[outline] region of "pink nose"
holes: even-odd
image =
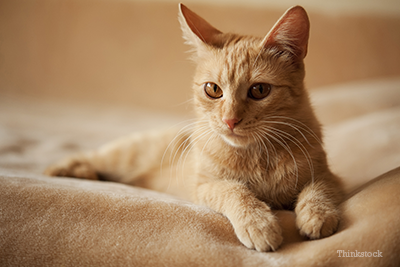
[[[223,122],[225,122],[230,129],[233,130],[235,127],[240,121],[239,119],[235,118],[231,119],[223,118],[223,120],[222,118]]]

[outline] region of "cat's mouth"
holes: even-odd
[[[243,147],[248,145],[249,143],[249,138],[245,135],[240,134],[233,132],[235,131],[231,131],[229,132],[228,132],[221,134],[222,139],[227,143],[232,146],[237,147]]]

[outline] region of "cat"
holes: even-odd
[[[300,5],[288,9],[264,38],[227,33],[222,33],[184,5],[179,4],[179,19],[185,41],[193,48],[192,59],[197,65],[193,84],[194,105],[197,116],[196,121],[182,130],[174,130],[137,134],[114,141],[96,150],[73,156],[48,168],[45,173],[52,176],[66,176],[90,179],[103,179],[141,186],[192,198],[196,203],[203,204],[224,215],[229,219],[239,240],[248,248],[263,252],[277,250],[283,241],[281,229],[272,209],[290,209],[296,212],[296,224],[301,234],[312,239],[327,237],[336,231],[340,218],[338,206],[342,198],[342,187],[339,178],[330,171],[323,146],[321,128],[311,106],[308,94],[304,87],[305,68],[303,60],[307,53],[309,33],[309,20],[306,12]],[[172,176],[185,176],[185,182],[177,185],[177,189],[171,190]],[[175,167],[183,164],[183,172]]]

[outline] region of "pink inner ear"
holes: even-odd
[[[206,21],[198,15],[182,4],[180,4],[181,11],[184,17],[187,24],[193,33],[205,43],[211,45],[213,44],[216,35],[221,34],[221,32],[212,26]]]
[[[289,50],[301,58],[305,57],[307,53],[307,48],[308,44],[310,23],[306,12],[303,8],[299,6],[295,6],[286,11],[285,13],[278,21],[264,39],[263,42],[264,47],[279,46],[285,48]]]

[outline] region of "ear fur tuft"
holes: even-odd
[[[178,18],[181,25],[182,33],[183,31],[183,36],[186,41],[186,43],[196,47],[196,48],[200,45],[204,44],[211,45],[215,42],[217,34],[218,35],[222,33],[211,25],[205,20],[181,3],[179,5],[179,16]]]
[[[293,54],[302,59],[307,55],[307,48],[308,44],[309,34],[310,25],[307,13],[301,6],[295,6],[288,9],[276,23],[270,31],[263,40],[262,45],[266,48],[276,46],[280,48],[288,51]]]

